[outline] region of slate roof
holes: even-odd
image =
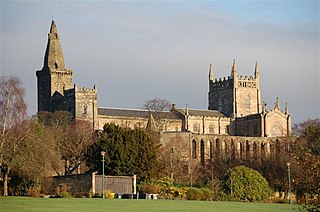
[[[188,109],[189,115],[192,116],[196,116],[213,117],[228,117],[221,112],[216,110],[206,110],[192,109]],[[186,110],[187,109],[176,108],[176,110],[180,113],[184,115]]]
[[[101,115],[111,116],[126,117],[133,117],[144,118],[148,119],[150,117],[150,113],[148,110],[136,109],[128,109],[110,108],[98,108],[98,114]],[[170,119],[179,119],[179,117],[169,111],[165,111],[163,112],[153,113],[153,116],[160,116],[161,118]]]

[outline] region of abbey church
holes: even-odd
[[[73,71],[65,67],[63,54],[59,36],[55,22],[52,20],[45,53],[43,69],[36,71],[38,96],[38,112],[45,111],[53,112],[59,110],[70,111],[75,119],[87,120],[91,122],[94,129],[99,130],[107,123],[114,123],[122,127],[130,128],[151,129],[159,132],[162,143],[171,147],[178,148],[177,142],[182,142],[188,146],[184,150],[190,159],[197,159],[203,164],[213,157],[214,152],[218,152],[228,158],[232,154],[240,158],[245,157],[275,154],[277,145],[285,141],[287,137],[291,135],[291,120],[287,105],[281,110],[279,100],[275,100],[274,106],[267,110],[267,104],[261,102],[260,79],[260,70],[256,62],[253,76],[239,76],[235,59],[232,64],[230,75],[221,79],[215,79],[212,64],[209,68],[209,75],[208,110],[200,110],[189,108],[178,108],[173,104],[170,111],[156,112],[137,109],[120,109],[104,107],[98,107],[98,91],[96,86],[89,88],[81,87],[72,82]]]

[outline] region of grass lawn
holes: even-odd
[[[67,211],[69,212],[88,211],[144,211],[208,211],[215,212],[213,211],[222,212],[226,211],[235,212],[266,212],[270,211],[290,212],[297,211],[297,205],[290,206],[289,204],[258,203],[225,202],[213,201],[195,201],[173,200],[138,200],[118,199],[112,200],[77,198],[52,198],[48,199],[44,198],[14,197],[0,197],[0,211],[5,212],[30,211],[34,212],[39,211]]]

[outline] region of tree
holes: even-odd
[[[183,142],[183,137],[180,135],[176,135],[174,138],[162,144],[159,149],[160,154],[159,156],[159,160],[161,167],[160,177],[170,177],[172,182],[179,183],[188,183],[190,179],[188,167],[189,165],[189,158],[188,143]]]
[[[163,118],[165,118],[166,114],[164,111],[169,111],[171,108],[171,104],[169,100],[157,98],[153,98],[155,99],[150,99],[145,101],[143,106],[146,110],[150,111],[149,112],[154,118],[156,126],[159,131],[163,130],[165,123],[163,122]]]
[[[157,98],[153,98],[155,99],[150,99],[145,101],[144,104],[144,108],[148,110],[149,111],[156,112],[160,112],[167,111],[171,109],[171,102],[169,100]]]
[[[25,92],[21,82],[17,77],[11,77],[1,76],[0,79],[0,146],[0,166],[1,174],[3,171],[3,183],[4,191],[3,195],[8,197],[8,185],[9,173],[17,154],[26,138],[28,131],[23,123],[24,123],[27,117],[27,107],[24,100],[24,96]]]
[[[63,111],[57,111],[53,113],[49,112],[42,112],[38,113],[38,118],[39,122],[43,125],[47,134],[47,139],[50,139],[55,142],[55,149],[58,158],[64,160],[64,175],[69,175],[73,173],[77,170],[79,174],[79,168],[81,164],[85,162],[85,155],[89,146],[94,142],[92,125],[90,122],[82,120],[73,120],[71,112]],[[61,165],[55,163],[53,168],[55,169],[57,174],[61,176]]]
[[[65,169],[65,175],[71,174],[78,169],[80,174],[80,166],[85,160],[85,156],[89,147],[94,141],[93,136],[92,124],[90,122],[81,120],[74,120],[68,128],[67,131],[68,134],[61,144],[60,148],[63,160],[66,160]]]
[[[223,182],[223,185],[226,192],[241,200],[247,200],[251,201],[267,199],[271,194],[271,190],[266,180],[259,172],[247,167],[243,166],[238,166],[228,170]]]
[[[90,168],[91,171],[98,171],[100,174],[102,169],[100,151],[106,151],[105,160],[105,173],[113,175],[131,175],[136,174],[139,180],[143,180],[152,178],[156,176],[159,168],[158,164],[157,145],[156,140],[151,138],[150,134],[143,130],[133,130],[122,128],[111,123],[105,125],[103,131],[99,132],[99,137],[94,144],[90,147],[86,158],[87,164]]]
[[[296,142],[296,146],[293,150],[293,155],[297,165],[295,168],[296,169],[294,177],[295,177],[295,181],[298,192],[301,196],[305,196],[309,193],[311,201],[315,197],[317,197],[317,203],[314,204],[320,204],[320,119],[315,119],[303,122],[295,126],[295,133],[299,136]]]

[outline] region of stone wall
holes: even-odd
[[[43,188],[43,192],[44,194],[57,195],[64,191],[66,191],[76,196],[87,196],[92,188],[93,183],[92,179],[92,174],[75,174],[77,175],[62,176],[58,176],[50,177],[46,178],[44,184]]]
[[[253,158],[258,159],[262,157],[277,157],[277,153],[286,151],[288,141],[286,137],[276,137],[272,138],[268,137],[251,137],[231,136],[225,135],[205,134],[201,134],[188,132],[166,133],[160,133],[160,141],[164,148],[168,148],[179,149],[183,154],[182,158],[185,158],[186,161],[197,160],[198,162],[203,164],[216,157],[227,158],[239,158],[237,159]]]

